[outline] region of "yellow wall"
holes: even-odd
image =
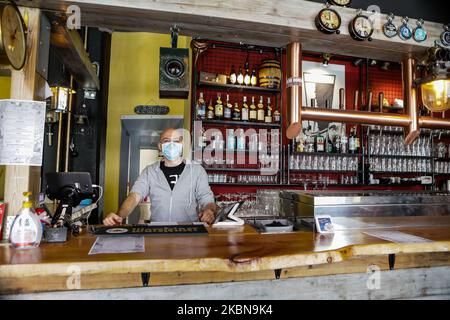
[[[170,107],[170,115],[185,115],[185,125],[190,122],[190,100],[174,99],[159,99],[159,57],[160,47],[170,47],[170,35],[147,33],[112,33],[108,107],[105,174],[105,196],[104,215],[116,211],[118,204],[121,127],[120,117],[124,115],[133,115],[135,106],[141,104],[162,104]],[[178,48],[189,48],[190,38],[179,36],[178,41]]]
[[[0,99],[8,99],[10,96],[11,78],[9,77],[4,76],[0,76]],[[5,173],[5,166],[0,166],[0,199],[4,199],[4,193]]]

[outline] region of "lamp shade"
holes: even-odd
[[[442,112],[450,109],[450,79],[441,79],[421,84],[422,101],[425,106],[432,112]]]

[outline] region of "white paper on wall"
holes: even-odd
[[[12,100],[0,100],[0,165],[18,165],[41,166],[42,161],[45,125],[46,103],[38,101]]]

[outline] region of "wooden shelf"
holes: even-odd
[[[218,90],[225,90],[236,91],[254,93],[273,94],[277,94],[281,93],[281,89],[274,89],[261,87],[257,87],[241,85],[223,84],[217,83],[212,83],[199,81],[197,85],[200,87]]]
[[[198,121],[202,121],[203,124],[210,125],[218,125],[223,126],[227,125],[234,126],[258,127],[273,128],[281,128],[281,124],[275,123],[271,123],[251,122],[236,121],[230,120],[195,120]]]

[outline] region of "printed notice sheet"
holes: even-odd
[[[99,254],[114,253],[134,253],[145,252],[145,242],[143,236],[123,236],[119,237],[109,236],[98,236],[89,253],[89,255]]]
[[[383,231],[379,230],[381,231],[376,231],[364,232],[365,234],[385,240],[397,243],[417,243],[432,242],[432,240],[409,234],[397,231]]]
[[[11,100],[0,100],[0,165],[20,165],[41,166],[42,162],[44,131],[46,108],[45,102],[33,101]]]

